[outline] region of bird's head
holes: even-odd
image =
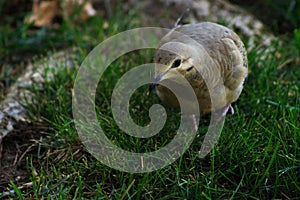
[[[177,100],[174,95],[169,89],[164,86],[164,84],[171,84],[171,87],[176,87],[178,91],[179,91],[183,98],[188,99],[188,95],[186,93],[189,89],[191,85],[192,80],[199,75],[198,68],[201,67],[201,63],[198,60],[197,52],[193,46],[193,45],[184,44],[183,42],[167,42],[160,46],[157,50],[154,57],[155,67],[153,78],[153,82],[150,86],[149,91],[153,90],[155,87],[159,97],[162,101],[167,102],[172,106],[177,106],[178,104]]]
[[[193,74],[195,74],[197,69],[195,67],[195,58],[194,52],[192,47],[183,43],[175,42],[168,42],[161,46],[156,52],[154,57],[155,67],[155,73],[153,77],[154,79],[152,87],[153,87],[163,80],[168,79],[176,82],[177,81],[179,73],[187,79]]]

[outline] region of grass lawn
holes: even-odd
[[[260,57],[260,45],[248,52],[250,74],[242,94],[236,105],[234,115],[228,115],[219,141],[211,153],[201,160],[198,155],[207,126],[207,118],[200,122],[199,137],[196,137],[190,147],[178,160],[166,167],[149,173],[134,174],[120,171],[107,167],[90,155],[79,139],[72,115],[72,89],[79,67],[92,48],[105,39],[122,31],[136,27],[134,13],[119,20],[119,16],[113,16],[106,29],[102,28],[106,22],[101,17],[94,17],[84,24],[76,25],[64,20],[61,26],[55,29],[45,28],[34,30],[29,26],[20,22],[18,28],[11,29],[9,25],[2,25],[0,31],[1,35],[1,64],[6,63],[8,57],[25,55],[25,53],[46,55],[49,51],[69,47],[78,47],[74,52],[73,68],[64,67],[54,74],[55,79],[27,89],[34,91],[34,104],[28,105],[28,113],[33,119],[32,124],[20,124],[15,132],[3,140],[3,148],[7,151],[15,151],[17,167],[26,172],[26,179],[19,180],[15,178],[9,179],[8,174],[0,183],[0,196],[22,199],[81,199],[85,198],[98,199],[296,199],[300,198],[300,83],[300,65],[299,61],[300,47],[300,28],[279,37],[282,42],[274,41],[264,52],[266,56]],[[133,152],[149,152],[164,146],[172,140],[178,127],[180,113],[176,110],[167,108],[168,116],[167,124],[161,132],[148,140],[135,138],[127,135],[119,129],[113,119],[110,107],[110,96],[117,81],[128,70],[143,63],[152,62],[153,50],[141,50],[124,55],[114,62],[105,73],[98,85],[97,91],[96,106],[99,122],[106,132],[106,136],[119,147]],[[147,86],[138,89],[131,98],[131,113],[135,122],[142,125],[149,123],[148,110],[153,103],[160,103],[155,93],[147,94]],[[7,77],[2,72],[0,79],[7,87],[14,81],[14,77]],[[10,194],[4,193],[11,190],[15,191]],[[32,53],[32,45],[37,46]],[[8,169],[0,174],[9,173]]]

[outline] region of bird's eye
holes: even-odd
[[[181,58],[180,60],[179,58],[175,60],[172,65],[172,68],[176,68],[180,66],[181,64]]]

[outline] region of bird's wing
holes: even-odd
[[[242,91],[245,80],[248,74],[248,63],[247,59],[246,50],[242,42],[236,34],[232,31],[227,36],[221,39],[225,49],[225,53],[228,61],[227,65],[222,65],[221,63],[221,67],[229,67],[224,71],[223,78],[226,94],[227,104],[231,104],[231,103],[236,101],[240,95]]]
[[[226,56],[228,57],[229,65],[228,71],[224,74],[224,82],[225,86],[232,90],[242,86],[247,76],[248,68],[247,70],[248,66],[247,55],[246,50],[242,42],[239,38],[232,30],[228,36],[221,39],[224,45],[226,52]]]

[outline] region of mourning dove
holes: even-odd
[[[208,22],[184,25],[176,28],[163,37],[158,47],[154,57],[155,67],[154,82],[150,87],[155,88],[160,99],[165,103],[171,106],[179,106],[178,101],[173,93],[169,89],[159,84],[164,81],[169,80],[176,82],[178,75],[177,71],[187,80],[194,90],[197,98],[201,114],[215,112],[224,117],[229,110],[233,111],[231,104],[237,100],[242,92],[243,86],[248,74],[248,64],[246,50],[243,43],[240,39],[238,35],[231,30],[219,24]],[[211,98],[216,98],[215,103],[213,107],[211,103]]]

